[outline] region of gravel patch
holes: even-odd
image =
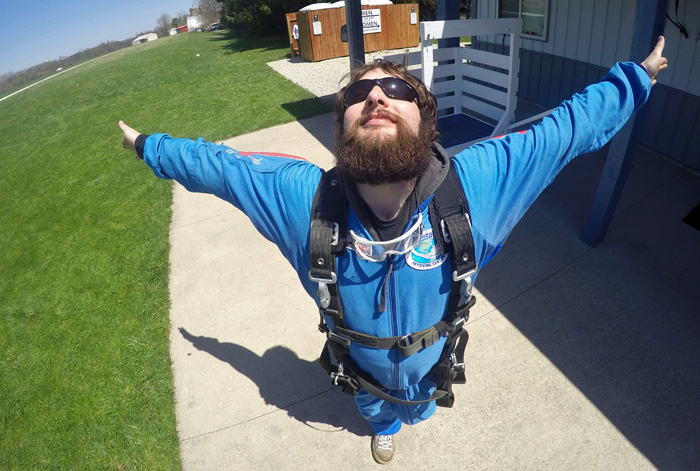
[[[271,62],[266,64],[288,79],[319,97],[333,101],[339,89],[347,83],[350,66],[349,57],[342,57],[315,62],[307,62],[298,57]],[[379,51],[365,54],[365,62],[370,62],[378,57],[400,54],[406,51],[415,51],[420,48],[416,48],[385,51]]]

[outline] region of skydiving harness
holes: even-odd
[[[349,329],[346,324],[337,283],[336,257],[344,254],[346,246],[347,222],[346,201],[335,168],[323,174],[313,201],[310,231],[310,280],[318,283],[320,321],[319,330],[328,337],[319,361],[320,366],[331,377],[333,384],[342,387],[343,392],[356,396],[361,389],[379,398],[396,404],[413,405],[435,400],[438,406],[452,407],[454,400],[452,383],[465,384],[464,351],[469,338],[464,327],[476,298],[471,293],[476,269],[475,252],[472,234],[469,207],[456,171],[452,164],[445,179],[435,191],[429,207],[430,218],[434,223],[433,235],[437,254],[449,252],[452,272],[452,280],[447,311],[443,319],[429,328],[403,336],[391,337],[376,337]],[[432,345],[444,336],[447,340],[439,360],[430,372],[436,376],[436,387],[429,399],[412,401],[395,398],[370,375],[363,371],[350,357],[348,346],[354,343],[377,349],[394,349],[406,357]],[[324,316],[332,321],[332,330],[326,322]]]

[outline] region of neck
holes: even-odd
[[[385,183],[377,185],[372,185],[361,183],[356,184],[357,191],[360,196],[377,218],[381,220],[388,221],[396,218],[403,205],[415,187],[416,179],[414,179],[393,183]]]

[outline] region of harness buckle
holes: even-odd
[[[450,356],[450,368],[454,371],[459,373],[463,373],[465,370],[465,363],[461,362],[462,363],[458,362],[457,355],[454,351]]]
[[[331,371],[330,376],[335,386],[338,386],[338,380],[346,378],[344,374],[344,366],[342,362],[341,361],[338,365],[338,371],[336,372],[332,372]]]
[[[338,223],[333,222],[333,235],[331,243],[332,246],[336,246],[338,245],[339,237],[339,227]]]
[[[471,277],[467,280],[463,280],[460,289],[460,295],[465,302],[467,302],[473,297],[472,293],[473,283]]]
[[[314,277],[310,271],[309,273],[309,279],[314,282],[318,282],[318,287],[317,294],[320,300],[320,304],[323,309],[326,309],[330,304],[331,299],[327,284],[333,284],[337,282],[337,275],[333,272],[330,273],[331,277],[330,280],[325,278]]]
[[[476,272],[476,269],[473,269],[459,276],[456,270],[452,273],[452,278],[454,282],[462,281],[460,288],[460,294],[463,300],[467,302],[471,299],[472,295],[473,284],[473,276]]]
[[[351,340],[342,336],[341,336],[334,332],[329,330],[327,333],[329,340],[334,341],[341,344],[345,347],[349,346],[351,344]]]

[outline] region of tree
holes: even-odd
[[[216,0],[200,0],[198,5],[200,12],[200,16],[202,19],[203,24],[208,26],[212,23],[219,22],[223,11],[223,4]]]
[[[189,12],[187,11],[182,11],[177,14],[172,18],[171,23],[171,27],[175,28],[187,24],[187,17],[189,16]]]
[[[472,4],[472,0],[461,0],[460,3],[460,12],[464,14],[466,19],[467,18],[472,18],[473,16]]]
[[[170,15],[166,13],[164,13],[159,16],[157,20],[157,24],[155,32],[160,37],[166,36],[171,28],[171,23],[172,19]]]
[[[414,3],[418,3],[419,7],[419,12],[421,21],[429,21],[437,19],[437,0],[394,0],[393,3],[398,4]]]
[[[286,32],[285,14],[298,11],[302,7],[315,2],[308,0],[218,0],[224,5],[223,16],[223,21],[233,34],[259,36],[273,34],[281,34]]]

